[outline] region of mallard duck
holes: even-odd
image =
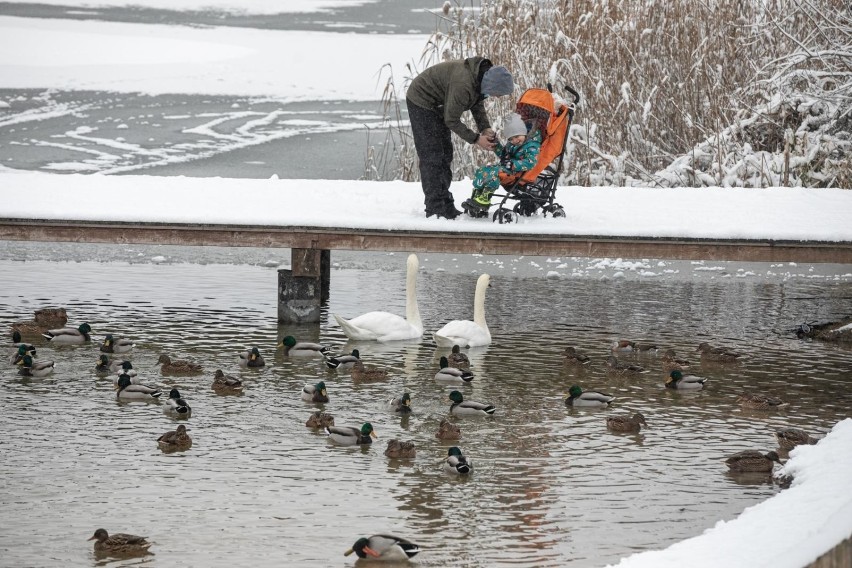
[[[435,435],[436,438],[444,440],[456,440],[461,438],[460,428],[456,425],[446,419],[442,418],[439,425],[439,428]]]
[[[572,346],[567,346],[563,352],[564,363],[570,365],[590,365],[591,359],[587,356],[579,352]]]
[[[26,354],[22,358],[18,363],[19,367],[18,375],[29,377],[43,377],[53,373],[55,365],[53,361],[34,361],[31,355]]]
[[[202,371],[202,367],[200,364],[184,360],[172,360],[167,354],[161,354],[158,359],[158,364],[160,364],[162,374],[172,374],[179,375],[200,374]]]
[[[219,394],[237,394],[242,392],[243,388],[241,380],[235,377],[229,375],[225,375],[221,369],[217,369],[214,374],[214,379],[211,388]]]
[[[119,371],[124,360],[122,359],[110,359],[106,354],[101,354],[98,358],[95,368],[98,373],[115,373]]]
[[[371,381],[384,380],[389,377],[388,371],[374,366],[366,366],[359,360],[354,363],[351,369],[350,374],[354,381]]]
[[[121,374],[118,379],[118,391],[116,395],[117,399],[128,401],[156,401],[163,393],[157,388],[141,384],[132,384],[131,377],[125,374]]]
[[[462,475],[470,473],[473,469],[472,462],[462,454],[460,448],[453,446],[448,449],[448,454],[443,463],[443,470],[448,473],[455,474],[462,474]]]
[[[93,536],[89,540],[95,540],[94,549],[96,553],[123,555],[146,554],[152,543],[148,542],[145,537],[121,533],[110,536],[105,529],[101,528],[96,530]]]
[[[406,392],[402,395],[398,397],[395,397],[389,400],[388,405],[394,412],[402,414],[406,414],[412,412],[411,405],[411,399],[410,394]]]
[[[449,366],[447,357],[442,356],[439,363],[440,367],[439,371],[435,374],[435,379],[442,382],[461,384],[468,383],[473,380],[474,375],[471,371]]]
[[[644,416],[640,413],[636,412],[632,417],[628,416],[617,416],[607,417],[606,422],[608,429],[617,432],[639,432],[642,425],[647,426]]]
[[[391,535],[381,534],[377,534],[366,538],[359,538],[352,547],[343,554],[347,557],[354,552],[359,558],[368,558],[376,560],[391,561],[402,561],[410,559],[420,552],[419,546],[409,540]]]
[[[245,368],[259,368],[265,366],[265,362],[257,347],[252,347],[239,355],[239,366]]]
[[[459,369],[465,370],[469,370],[470,366],[470,361],[467,355],[461,352],[459,345],[453,345],[451,352],[447,359],[449,364],[450,365]]]
[[[316,410],[308,419],[305,424],[307,428],[318,429],[324,429],[328,426],[334,426],[334,417],[330,414]]]
[[[481,274],[477,281],[474,298],[474,312],[473,321],[467,320],[454,320],[449,322],[432,335],[438,347],[451,347],[456,344],[469,348],[489,345],[492,339],[485,315],[485,301],[486,291],[490,284],[490,276],[486,274]]]
[[[615,340],[611,345],[611,351],[621,353],[628,353],[634,351],[634,342],[627,340]]]
[[[326,357],[325,360],[326,365],[331,369],[351,369],[360,358],[360,353],[358,349],[353,349],[351,353],[332,357]]]
[[[419,266],[419,262],[416,254],[410,254],[407,261],[406,294],[406,318],[384,311],[375,311],[347,320],[336,314],[332,315],[349,339],[357,341],[377,341],[381,342],[418,339],[422,337],[423,327],[419,311],[416,294],[416,279]]]
[[[800,445],[812,445],[817,443],[818,439],[812,437],[803,430],[794,428],[785,428],[776,431],[775,436],[781,449],[788,451]]]
[[[164,408],[164,412],[177,418],[187,419],[191,417],[191,408],[186,401],[181,395],[177,388],[170,389],[170,391],[166,406]]]
[[[577,385],[572,385],[569,390],[569,395],[564,401],[566,406],[599,407],[609,406],[616,397],[597,391],[584,391]]]
[[[785,402],[778,398],[757,393],[744,393],[738,396],[737,401],[743,408],[761,410],[767,410],[783,408],[789,405]]]
[[[449,399],[452,403],[450,408],[450,412],[455,415],[472,415],[489,416],[494,414],[496,410],[495,405],[473,401],[466,401],[460,391],[454,390],[449,394]]]
[[[121,376],[126,376],[130,378],[130,382],[134,385],[143,384],[142,378],[138,376],[136,370],[132,368],[131,362],[127,361],[123,361],[121,365],[113,377],[113,381],[115,388],[118,388],[118,382]]]
[[[644,373],[645,369],[639,365],[625,364],[619,363],[615,356],[610,355],[606,362],[609,372],[620,375],[632,375]]]
[[[158,444],[162,450],[180,450],[189,449],[192,445],[192,439],[187,433],[187,429],[185,425],[181,424],[173,431],[166,432],[157,439]]]
[[[104,340],[100,347],[100,352],[118,354],[127,353],[131,351],[135,345],[131,340],[122,338],[116,338],[111,334],[106,335]]]
[[[307,402],[322,403],[329,403],[329,398],[327,394],[325,382],[321,381],[313,385],[305,385],[302,390],[301,395],[302,400]]]
[[[384,453],[385,456],[396,459],[412,458],[416,457],[416,449],[414,443],[401,441],[397,439],[393,439],[388,441],[387,447]]]
[[[31,355],[32,357],[36,357],[36,348],[31,344],[23,342],[20,332],[16,329],[12,331],[12,339],[13,347],[11,351],[9,360],[11,364],[15,364],[27,354]]]
[[[768,473],[772,471],[774,462],[781,464],[780,458],[776,452],[772,451],[765,454],[755,450],[745,450],[728,457],[725,461],[731,472],[757,472]]]
[[[684,370],[690,368],[690,362],[684,359],[678,358],[675,351],[671,349],[665,351],[661,357],[661,364],[663,369],[667,371],[678,370]]]
[[[694,375],[685,375],[679,370],[672,370],[664,383],[667,388],[682,390],[699,390],[703,388],[707,380],[707,378]]]
[[[91,340],[90,336],[91,328],[88,323],[84,323],[76,328],[68,328],[70,327],[49,330],[41,335],[54,344],[70,345],[73,344],[82,344]]]
[[[742,357],[741,353],[724,348],[713,347],[705,342],[701,342],[696,350],[700,352],[702,358],[709,361],[720,362],[737,362]]]
[[[374,431],[373,426],[369,423],[364,423],[360,428],[343,426],[342,427],[332,426],[327,426],[325,430],[332,441],[341,445],[366,445],[372,443],[372,439],[377,437]]]
[[[11,356],[9,360],[11,364],[16,365],[20,365],[24,357],[28,355],[33,358],[37,357],[36,356],[36,349],[29,349],[25,344],[21,344],[17,349]]]
[[[307,342],[299,342],[292,336],[286,336],[277,347],[283,348],[285,356],[313,356],[318,355],[324,357],[331,348],[317,343]]]

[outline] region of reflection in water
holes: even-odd
[[[15,522],[5,524],[0,539],[7,565],[78,565],[92,562],[87,536],[96,528],[150,535],[156,555],[140,561],[150,565],[234,566],[344,565],[343,551],[361,535],[385,532],[410,538],[424,549],[416,559],[422,566],[599,566],[641,549],[659,548],[695,534],[780,491],[772,479],[729,475],[723,459],[741,449],[775,450],[774,430],[791,425],[819,437],[850,412],[852,352],[842,347],[800,340],[783,331],[802,321],[847,315],[852,284],[840,281],[632,280],[502,275],[494,263],[487,305],[493,344],[468,351],[476,377],[470,385],[442,386],[433,378],[447,349],[435,349],[430,333],[451,319],[472,317],[473,285],[482,267],[478,259],[458,270],[436,271],[425,256],[418,283],[421,312],[427,332],[422,340],[392,344],[347,341],[329,314],[349,316],[380,308],[400,314],[404,307],[404,255],[385,256],[371,269],[371,255],[332,271],[331,298],[319,325],[276,325],[276,270],[230,262],[154,264],[116,260],[63,262],[0,260],[0,330],[46,306],[66,306],[70,324],[91,323],[93,344],[55,347],[35,339],[40,357],[57,361],[53,376],[25,379],[8,366],[0,367],[2,450],[0,509]],[[96,374],[97,344],[109,332],[136,342],[130,360],[144,382],[177,389],[192,403],[191,450],[163,454],[155,439],[179,424],[161,411],[162,404],[116,403],[112,377]],[[692,361],[691,373],[709,377],[704,391],[688,392],[666,389],[663,365],[655,355],[619,353],[619,360],[648,369],[638,376],[613,376],[604,363],[613,339],[649,340]],[[321,357],[288,357],[274,347],[287,335],[332,346],[334,354],[359,350],[365,363],[389,370],[388,380],[355,385],[348,371],[328,370]],[[339,447],[304,423],[318,409],[333,414],[337,426],[372,422],[379,437],[370,447]],[[493,418],[448,417],[447,394],[454,389],[498,407]],[[573,383],[617,396],[611,409],[566,408],[562,400]],[[747,353],[736,366],[704,363],[695,350],[703,340]],[[156,362],[161,353],[200,362],[205,370],[199,376],[163,377]],[[773,412],[742,409],[735,399],[745,391],[782,397],[790,406]],[[472,475],[460,478],[443,473],[440,463],[454,444],[476,464]],[[643,413],[649,425],[636,435],[607,431],[607,416]],[[242,396],[220,396],[211,388],[216,368],[243,381]],[[389,439],[415,442],[417,458],[397,461],[382,455]],[[320,405],[301,401],[301,387],[324,380],[331,402]],[[268,364],[263,368],[239,368],[238,354],[256,345]],[[567,344],[592,357],[589,367],[563,365],[562,352]],[[402,416],[387,409],[387,399],[411,392],[413,413]],[[442,417],[461,427],[461,440],[440,440],[434,436]]]

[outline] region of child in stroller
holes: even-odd
[[[527,139],[537,139],[540,144],[540,150],[535,164],[523,171],[498,172],[499,184],[489,186],[489,197],[498,197],[496,209],[491,216],[493,221],[503,223],[518,222],[519,215],[530,216],[540,211],[546,216],[566,217],[564,208],[554,201],[559,177],[562,170],[569,131],[580,96],[574,89],[565,85],[566,90],[574,97],[574,102],[568,102],[555,94],[549,83],[547,89],[531,88],[524,92],[518,100],[515,110],[527,128]],[[477,200],[471,198],[461,204],[469,216],[476,218],[488,217],[490,201],[485,199]],[[504,190],[504,194],[490,191],[491,187]],[[507,204],[508,200],[518,201],[511,209]]]
[[[465,210],[488,212],[491,202],[491,197],[506,179],[511,176],[528,171],[536,165],[540,151],[542,138],[541,132],[537,129],[528,136],[528,129],[521,116],[516,113],[511,113],[507,119],[502,134],[508,139],[505,145],[498,141],[493,150],[500,160],[498,164],[483,166],[477,169],[473,182],[473,189],[472,196],[462,204]]]

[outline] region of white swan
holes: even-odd
[[[388,312],[380,311],[369,312],[350,320],[345,319],[333,313],[334,317],[349,339],[357,341],[377,341],[381,342],[416,339],[420,338],[424,332],[416,296],[416,281],[419,262],[416,254],[410,254],[407,263],[406,296],[406,318]]]
[[[485,346],[491,344],[491,335],[485,319],[485,294],[490,282],[490,275],[483,274],[478,277],[474,299],[474,320],[452,320],[432,335],[438,347],[451,347],[456,344],[466,347],[472,347]]]

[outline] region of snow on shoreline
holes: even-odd
[[[639,553],[623,559],[617,564],[617,568],[716,568],[722,566],[730,568],[746,567],[799,568],[806,566],[852,534],[852,418],[848,418],[835,425],[831,432],[815,446],[801,446],[791,451],[789,460],[779,473],[793,476],[792,486],[766,501],[746,509],[736,519],[719,522],[699,536],[679,542],[663,550]]]
[[[235,14],[255,14],[262,15],[288,13],[324,13],[332,9],[358,6],[374,2],[377,0],[288,0],[284,2],[277,0],[85,0],[81,2],[73,2],[69,0],[13,0],[17,3],[49,5],[66,7],[72,5],[79,9],[116,8],[137,8],[179,11],[214,11]]]

